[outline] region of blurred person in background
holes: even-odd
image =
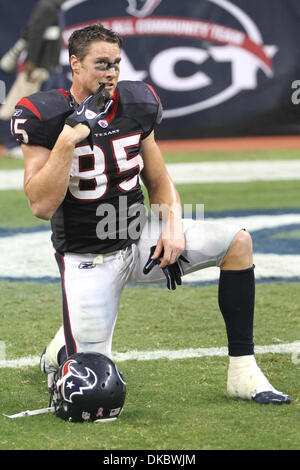
[[[59,64],[62,37],[61,33],[62,25],[62,12],[61,7],[65,0],[38,0],[30,16],[28,21],[16,43],[4,54],[0,61],[0,68],[7,73],[17,73],[16,79],[9,91],[5,102],[0,108],[0,119],[7,121],[7,136],[5,153],[15,157],[22,157],[22,152],[20,147],[10,135],[9,125],[16,103],[24,96],[30,95],[41,90],[60,87],[59,81],[63,79],[60,73]],[[21,60],[20,69],[17,71],[21,55],[25,55],[24,64]]]

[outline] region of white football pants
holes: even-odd
[[[61,347],[65,341],[68,356],[77,352],[83,352],[92,351],[101,353],[111,357],[111,349],[113,333],[117,317],[121,293],[127,282],[143,283],[166,282],[163,271],[156,265],[148,275],[143,274],[143,269],[149,257],[151,246],[156,245],[161,229],[158,223],[146,224],[138,241],[130,247],[107,255],[66,253],[62,255],[55,253],[61,275],[63,303],[63,316],[64,336],[61,330],[57,336],[61,338]],[[242,228],[217,222],[199,221],[188,219],[183,219],[186,245],[183,255],[189,260],[189,264],[182,262],[185,274],[212,266],[220,266],[225,255],[235,235]]]

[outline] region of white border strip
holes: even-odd
[[[176,184],[206,183],[213,183],[218,182],[222,183],[237,182],[293,180],[299,179],[300,165],[300,160],[257,160],[253,161],[235,161],[203,162],[170,163],[166,165],[171,177]]]
[[[113,353],[113,360],[118,363],[130,360],[145,361],[163,359],[176,360],[181,359],[205,357],[222,357],[227,356],[228,352],[227,347],[221,347],[219,348],[193,348],[177,350],[136,351],[135,350],[122,353]],[[265,354],[269,353],[284,354],[291,354],[294,356],[299,354],[299,363],[300,361],[300,341],[294,341],[296,342],[288,343],[274,344],[262,346],[255,346],[255,354]],[[18,368],[35,366],[39,364],[40,358],[39,356],[30,356],[12,360],[0,360],[0,368]]]
[[[173,181],[177,184],[208,183],[225,183],[238,182],[296,180],[300,180],[300,160],[257,160],[253,161],[230,161],[202,162],[170,163],[166,164],[168,170]],[[14,170],[0,170],[0,190],[23,190],[24,169],[16,169]]]

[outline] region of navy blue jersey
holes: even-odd
[[[162,111],[160,101],[151,87],[143,82],[121,81],[116,88],[113,98],[113,104],[106,118],[99,121],[93,131],[94,147],[92,151],[86,139],[76,145],[66,197],[51,219],[53,245],[58,252],[97,253],[108,253],[127,247],[136,239],[139,227],[140,209],[143,205],[143,195],[139,180],[139,175],[143,168],[143,159],[141,153],[141,141],[151,133],[157,123],[161,121]],[[74,105],[71,95],[63,90],[52,90],[47,92],[39,92],[20,100],[16,107],[11,126],[15,138],[24,144],[37,145],[52,149],[64,125],[66,117],[72,113]]]

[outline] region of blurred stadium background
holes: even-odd
[[[127,406],[129,410],[115,436],[109,431],[101,448],[148,448],[212,448],[299,448],[299,434],[296,429],[294,411],[299,411],[299,388],[293,377],[299,361],[291,362],[285,354],[299,352],[299,302],[297,291],[300,278],[300,206],[299,202],[300,176],[299,140],[300,62],[299,35],[300,4],[298,0],[115,0],[108,2],[97,0],[68,0],[63,3],[61,19],[62,39],[59,68],[42,85],[42,90],[51,87],[68,88],[70,82],[67,51],[68,37],[74,29],[99,21],[118,32],[123,38],[121,79],[147,81],[160,96],[164,109],[164,118],[156,134],[170,171],[186,204],[205,203],[205,217],[229,220],[233,217],[247,226],[253,236],[257,277],[261,298],[259,306],[263,312],[258,337],[259,345],[274,345],[266,353],[278,352],[279,358],[271,356],[271,365],[283,388],[294,397],[293,408],[285,412],[285,422],[277,429],[278,411],[263,412],[259,422],[253,409],[238,409],[241,427],[231,428],[231,408],[221,400],[217,403],[224,415],[219,415],[209,398],[199,411],[191,392],[198,389],[199,383],[194,382],[190,392],[191,414],[194,418],[193,437],[189,436],[190,425],[176,409],[180,421],[170,422],[172,432],[180,426],[182,436],[186,432],[185,444],[179,435],[171,438],[165,428],[163,442],[156,433],[159,414],[144,414],[161,395],[150,394],[148,390],[139,388],[135,398],[147,403],[140,406],[141,418],[136,420],[133,402],[135,376],[146,382],[137,364],[123,367],[133,383]],[[22,409],[38,407],[25,394],[16,399],[9,367],[20,367],[19,357],[26,358],[30,371],[13,377],[21,391],[26,383],[34,399],[38,398],[40,376],[38,372],[38,352],[60,323],[59,302],[58,272],[53,258],[48,225],[31,216],[22,189],[22,161],[10,138],[9,119],[0,119],[0,263],[0,288],[2,293],[0,339],[5,342],[7,358],[12,360],[13,366],[0,359],[2,412],[16,412]],[[145,349],[188,347],[224,347],[224,336],[215,334],[218,323],[212,324],[210,340],[198,330],[197,309],[197,286],[202,285],[202,307],[210,319],[216,310],[210,299],[217,282],[217,273],[212,269],[186,279],[182,297],[191,300],[191,331],[198,331],[186,344],[180,332],[186,328],[175,316],[176,308],[185,308],[177,292],[166,313],[166,327],[158,334],[155,311],[160,309],[153,290],[140,287],[138,295],[128,292],[122,307],[132,318],[128,343],[117,329],[116,350]],[[37,0],[1,1],[0,58],[16,43]],[[0,434],[0,447],[7,448],[75,448],[56,441],[56,423],[50,422],[51,439],[38,443],[34,436],[42,435],[48,419],[43,416],[34,430],[25,423],[21,433],[4,420],[2,429],[9,435]],[[171,386],[173,378],[164,376],[164,366],[148,363],[150,381],[157,367],[165,393],[180,384],[180,373],[193,373],[193,359],[187,359],[185,371],[175,370],[179,383]],[[20,55],[17,68],[9,73],[0,69],[0,80],[8,94],[23,66],[25,52]],[[149,304],[147,315],[147,340],[136,337],[135,324],[143,325],[143,317],[133,305],[133,298],[144,307]],[[220,376],[210,377],[217,389],[224,390],[222,366],[219,358],[212,360]],[[199,387],[207,391],[206,367],[212,373],[211,363],[203,359],[203,372]],[[83,448],[100,448],[91,436]],[[34,342],[21,331],[23,326],[30,336],[30,325],[34,326]],[[161,407],[171,418],[173,410],[162,400]],[[247,421],[248,442],[243,426]],[[269,436],[267,442],[262,435],[264,429]],[[162,302],[169,303],[166,292]],[[170,336],[169,325],[175,327]],[[128,327],[121,318],[121,327]],[[203,423],[210,433],[203,432]],[[127,441],[127,433],[134,436]]]
[[[61,25],[63,29],[63,39],[60,60],[62,73],[43,84],[44,89],[55,84],[69,86],[69,76],[67,48],[68,37],[75,28],[99,21],[119,32],[123,39],[121,79],[143,80],[152,85],[159,95],[164,106],[164,121],[157,131],[158,139],[177,139],[261,135],[290,135],[299,133],[298,107],[294,105],[291,98],[293,93],[297,101],[300,56],[299,47],[299,24],[300,6],[298,0],[254,0],[250,2],[246,0],[184,0],[115,0],[111,2],[101,2],[97,0],[66,0],[62,6]],[[37,0],[16,0],[9,2],[1,1],[1,27],[0,58],[18,40]],[[6,73],[0,70],[0,78],[6,85],[7,94],[16,77],[16,73]],[[5,122],[0,122],[0,134],[3,142],[5,136]],[[21,70],[25,52],[20,58],[17,73]]]

